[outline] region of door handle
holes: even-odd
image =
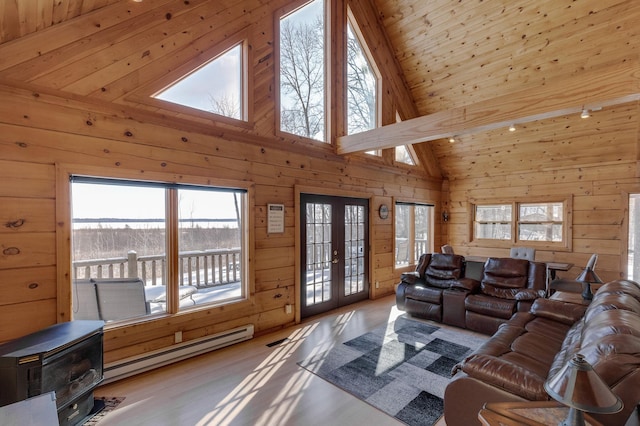
[[[336,264],[340,261],[336,258],[334,258],[332,261],[333,264]]]

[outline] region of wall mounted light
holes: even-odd
[[[585,119],[590,117],[590,114],[588,109],[583,109],[580,116],[581,118]]]
[[[448,222],[449,218],[449,215],[447,211],[446,210],[442,212],[442,218],[443,222]]]
[[[508,130],[511,132],[515,132],[516,130],[516,128],[514,124],[512,124],[510,125]]]

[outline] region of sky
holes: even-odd
[[[72,201],[73,217],[86,219],[105,218],[130,219],[151,219],[165,218],[165,190],[161,188],[108,185],[81,183],[72,183]],[[179,189],[180,218],[198,218],[235,220],[236,216],[235,206],[232,193],[197,190]],[[91,225],[82,224],[75,226],[90,227]],[[229,223],[218,224],[217,226],[229,225]],[[112,226],[123,227],[124,223]]]
[[[188,76],[161,93],[154,97],[206,111],[212,111],[210,96],[216,98],[238,99],[241,89],[241,46],[237,45],[203,66]]]

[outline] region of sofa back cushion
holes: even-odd
[[[461,277],[463,273],[464,259],[462,255],[433,253],[431,256],[431,261],[427,267],[424,275],[426,283],[431,286],[441,288],[449,288],[453,282]]]
[[[481,286],[481,291],[485,294],[495,297],[510,299],[515,299],[516,294],[522,289],[527,286],[528,279],[529,261],[523,259],[503,258],[488,258],[484,265]]]
[[[419,275],[419,277],[424,277],[425,273],[426,270],[431,260],[431,256],[433,256],[429,253],[423,253],[420,257],[418,263],[416,267],[416,271]]]
[[[552,377],[577,353],[582,354],[609,387],[615,387],[627,379],[635,381],[633,387],[640,378],[635,372],[640,366],[640,302],[633,296],[640,295],[640,288],[633,282],[614,281],[602,286],[587,309],[583,319],[574,326],[567,336],[550,369],[548,377]]]

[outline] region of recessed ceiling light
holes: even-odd
[[[454,143],[455,142],[455,138],[454,137],[450,137],[449,140],[450,143]]]
[[[580,117],[584,119],[589,118],[590,116],[589,110],[585,109],[583,109],[581,114]]]
[[[516,128],[514,124],[511,124],[509,127],[509,131],[511,132],[515,132],[516,130]]]

